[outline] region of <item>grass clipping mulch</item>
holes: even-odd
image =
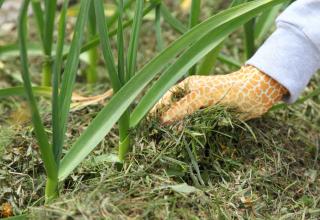
[[[82,218],[95,219],[103,217],[114,219],[142,218],[157,219],[178,218],[182,219],[199,218],[227,219],[258,218],[277,218],[285,216],[296,218],[303,216],[316,218],[320,216],[319,197],[319,180],[316,170],[319,165],[315,149],[302,139],[301,133],[312,133],[307,126],[296,128],[281,120],[267,117],[246,122],[238,120],[234,111],[218,106],[201,110],[179,122],[168,126],[163,126],[156,120],[142,122],[138,128],[131,132],[133,139],[133,148],[122,168],[104,159],[117,150],[114,130],[109,134],[101,146],[95,150],[70,178],[65,181],[59,200],[48,206],[38,206],[42,198],[32,200],[26,194],[23,202],[20,198],[13,196],[11,201],[18,206],[23,207],[37,219],[48,217],[53,219],[60,218]],[[24,194],[33,193],[30,185],[24,184],[20,186]],[[40,179],[37,175],[32,178],[39,184],[44,181],[43,175]],[[40,164],[30,169],[28,179]],[[19,181],[11,174],[11,180]],[[29,158],[30,164],[35,159]],[[24,178],[19,176],[20,182]],[[40,189],[39,195],[43,195]]]

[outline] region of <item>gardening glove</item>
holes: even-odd
[[[200,76],[201,75],[190,76],[180,83],[171,88],[154,107],[151,111],[151,113],[160,114],[160,119],[162,123],[167,124],[182,119],[187,115],[189,115],[198,110],[203,108],[218,104],[224,106],[233,108],[238,110],[240,119],[246,120],[258,117],[265,113],[275,103],[281,100],[284,95],[288,93],[286,89],[276,81],[253,66],[245,65],[239,71],[226,75]]]

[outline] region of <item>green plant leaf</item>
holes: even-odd
[[[139,36],[142,22],[143,14],[144,1],[140,0],[136,0],[136,6],[134,15],[132,31],[130,37],[130,41],[128,49],[127,64],[127,74],[129,77],[127,81],[133,76],[136,70],[136,64],[139,39]]]
[[[246,59],[247,59],[251,58],[254,54],[256,49],[255,46],[255,39],[254,35],[255,29],[255,18],[251,18],[244,26],[244,35],[245,51]],[[247,0],[247,2],[253,1],[251,0]]]
[[[201,4],[201,0],[192,0],[191,6],[190,8],[189,23],[188,28],[190,29],[197,25],[199,22],[200,10]],[[189,75],[193,75],[196,74],[197,66],[197,64],[195,64],[195,65],[191,67],[189,71]]]
[[[43,49],[45,48],[44,39],[44,16],[43,11],[41,7],[41,2],[38,0],[32,0],[31,3],[32,3],[32,7],[34,15],[37,25],[38,30],[42,43]]]
[[[97,83],[98,77],[97,69],[98,57],[98,51],[96,47],[93,47],[95,48],[91,48],[88,52],[89,58],[89,65],[87,66],[86,73],[86,81],[90,89],[91,88],[93,84]],[[87,28],[87,36],[89,40],[95,38],[97,34],[97,29],[95,11],[93,2],[92,0],[91,5],[89,11],[88,23]]]
[[[223,41],[219,46],[216,47],[206,55],[198,66],[197,73],[199,75],[208,75],[212,74],[213,68],[215,65],[216,61],[218,58],[220,52],[224,44],[223,45]]]
[[[284,4],[279,4],[269,9],[264,12],[258,17],[257,16],[255,27],[255,38],[256,42],[261,42],[266,36],[266,35],[270,30],[270,29],[275,22],[275,20]]]
[[[205,51],[209,52],[219,41],[232,31],[266,8],[282,2],[285,0],[260,0],[241,5],[224,11],[208,19],[195,27],[182,36],[159,54],[146,65],[123,87],[114,95],[107,106],[105,106],[93,120],[84,132],[73,145],[62,160],[59,172],[59,181],[65,179],[101,141],[144,88],[164,67],[175,60],[177,55],[183,51],[187,54],[179,62],[189,66],[179,65],[175,64],[174,67],[177,68],[179,74],[194,64],[205,55]],[[140,105],[140,110],[136,112],[131,122],[132,126],[136,125],[149,109],[149,103],[144,106]],[[188,46],[196,42],[200,43],[197,48],[197,52],[189,52],[196,47],[189,48],[185,51]],[[153,102],[159,98],[158,96],[150,100]],[[209,47],[205,44],[209,42]],[[203,39],[207,41],[202,43]],[[174,77],[178,77],[176,73]],[[173,79],[170,83],[174,82]]]
[[[184,26],[182,22],[181,22],[173,16],[167,7],[164,3],[162,3],[161,8],[161,12],[164,19],[171,27],[179,33],[182,34],[184,33],[189,29],[185,26]]]
[[[125,65],[124,46],[123,25],[123,0],[119,0],[118,11],[119,11],[118,24],[118,32],[117,36],[118,44],[118,71],[119,79],[121,82],[121,86],[123,86],[129,78],[129,77],[126,72]],[[129,149],[130,143],[129,130],[130,116],[130,112],[128,109],[120,118],[118,123],[119,127],[119,150],[118,157],[119,161],[124,161],[126,155]]]
[[[44,16],[45,14],[44,21],[45,22],[44,29],[44,38],[43,36],[44,43],[44,47],[45,53],[48,57],[49,56],[51,55],[53,40],[53,34],[55,17],[56,7],[57,0],[48,0],[46,1],[45,2],[45,11]]]
[[[107,19],[107,23],[108,27],[111,27],[117,20],[120,13],[118,7],[117,9],[113,15]],[[135,0],[125,0],[123,6],[124,4],[123,9],[124,10],[125,10],[131,6],[134,1]],[[119,2],[118,5],[119,7]]]
[[[164,47],[164,44],[162,36],[161,21],[161,13],[162,3],[155,8],[155,28],[157,43],[157,51],[162,51]]]
[[[81,0],[80,6],[80,10],[79,15],[76,22],[74,30],[74,35],[71,44],[70,52],[65,65],[65,69],[63,74],[60,95],[59,99],[60,103],[60,122],[62,126],[60,127],[61,137],[64,137],[65,132],[67,124],[67,118],[68,120],[71,99],[73,88],[75,81],[76,73],[78,68],[80,51],[81,46],[84,33],[84,28],[86,24],[88,16],[91,0]]]
[[[63,52],[65,35],[66,27],[66,16],[69,0],[64,0],[58,26],[58,33],[56,53],[56,58],[53,65],[53,73],[52,88],[53,86],[52,95],[52,131],[53,135],[52,136],[52,140],[53,150],[57,166],[59,166],[60,160],[63,144],[63,138],[60,131],[63,129],[63,124],[60,123],[60,107],[61,109],[60,102],[59,92],[60,84],[60,76],[62,68],[63,60]]]
[[[122,85],[125,84],[127,78],[125,70],[125,59],[124,52],[125,54],[124,47],[124,43],[123,24],[123,0],[119,0],[118,9],[118,14],[119,12],[118,19],[118,26],[117,39],[118,57],[118,75]]]
[[[192,3],[190,9],[189,24],[189,28],[193,28],[195,26],[199,23],[200,10],[201,4],[201,0],[192,0]]]
[[[197,74],[200,75],[208,75],[213,73],[214,67],[216,63],[216,62],[219,58],[220,52],[224,44],[224,42],[222,42],[222,43],[211,51],[205,56],[201,62],[198,67]],[[240,3],[241,2],[236,1],[232,1],[230,7],[233,7]]]
[[[121,88],[121,84],[119,79],[117,70],[113,55],[109,38],[108,28],[106,24],[106,20],[104,12],[103,2],[100,0],[94,0],[94,5],[96,14],[97,24],[98,33],[102,41],[100,42],[102,47],[102,51],[103,55],[110,78],[112,87],[114,91],[115,92],[116,92]]]
[[[8,88],[0,89],[0,98],[5,98],[13,96],[26,96],[26,94],[25,90],[23,86],[19,86],[17,87],[12,87]],[[39,96],[47,97],[51,97],[52,90],[51,87],[32,87],[32,92],[33,90],[34,95]]]
[[[241,63],[237,60],[231,57],[227,56],[222,53],[220,53],[218,57],[218,61],[219,60],[224,63],[231,67],[240,68],[242,65],[242,63]]]
[[[12,43],[14,44],[3,45],[5,46],[0,46],[0,59],[6,60],[7,59],[14,57],[18,57],[20,52],[19,51],[19,47],[18,43]],[[40,42],[32,42],[27,44],[28,57],[33,56],[43,56],[43,48]],[[80,56],[80,60],[83,62],[88,63],[87,54],[88,53],[82,53]],[[70,45],[65,44],[64,47],[64,52],[68,52],[70,48]],[[56,51],[54,49],[52,52],[53,57],[54,56],[55,56]],[[55,43],[54,45],[53,43],[53,47],[56,47]]]
[[[52,149],[49,143],[47,135],[42,121],[39,112],[33,92],[31,84],[30,76],[28,67],[27,46],[26,48],[27,40],[26,38],[27,34],[27,11],[30,0],[25,0],[22,5],[18,21],[18,37],[20,48],[20,55],[22,70],[21,72],[24,83],[24,87],[30,109],[32,116],[32,120],[36,137],[39,144],[42,159],[47,173],[48,179],[56,180],[57,176],[57,169],[53,154]]]
[[[232,67],[241,67],[241,65],[238,61],[223,54],[217,52],[221,52],[217,49],[213,51],[212,51],[205,57],[203,61],[198,68],[198,73],[202,74],[200,75],[205,75],[209,74],[212,69],[215,62],[214,61],[216,58],[222,62]],[[179,20],[172,16],[170,12],[164,3],[162,3],[161,8],[162,15],[164,19],[173,29],[182,34],[183,34],[188,30]],[[241,2],[234,1],[232,2],[231,7],[235,6]]]

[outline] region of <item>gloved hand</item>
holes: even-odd
[[[246,120],[258,117],[266,112],[288,92],[285,88],[276,81],[254,67],[248,65],[242,67],[239,71],[226,75],[200,76],[190,76],[180,83],[173,87],[163,97],[154,107],[151,111],[151,113],[160,112],[160,118],[161,122],[167,124],[181,119],[199,109],[218,104],[228,107],[234,108],[239,111],[241,119]],[[175,96],[179,96],[182,92],[182,98],[174,102]]]

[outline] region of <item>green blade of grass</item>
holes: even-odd
[[[255,24],[255,19],[251,19],[251,20],[247,22],[244,26],[245,40],[245,49],[246,59],[247,59],[251,58],[254,54],[256,49],[255,46],[254,30]]]
[[[119,80],[120,80],[122,85],[125,84],[127,78],[125,70],[125,64],[124,47],[124,43],[123,24],[123,0],[119,0],[118,9],[119,16],[118,14],[118,26],[117,39],[118,57],[118,70]]]
[[[29,0],[25,0],[22,5],[19,17],[18,28],[18,37],[20,48],[20,55],[22,70],[21,72],[24,83],[24,87],[30,108],[34,130],[39,146],[41,154],[41,157],[43,161],[47,175],[46,197],[49,199],[52,197],[56,196],[57,184],[57,174],[58,172],[54,157],[53,155],[52,148],[49,143],[47,134],[40,116],[39,112],[33,92],[31,84],[30,76],[28,67],[27,48],[26,46],[27,42],[27,14],[28,6],[30,2]]]
[[[0,46],[0,59],[5,60],[7,60],[13,57],[18,57],[19,55],[19,47],[18,43],[12,43],[14,44],[3,45],[5,46]],[[36,42],[29,42],[27,46],[28,54],[29,58],[31,56],[43,56],[43,50],[42,43]],[[80,60],[83,62],[88,63],[87,55],[84,53],[80,55]],[[65,52],[69,51],[70,47],[70,45],[66,44],[64,46],[64,52]],[[54,55],[55,57],[56,52],[54,49],[52,52],[53,57]],[[53,47],[56,48],[56,46],[54,43]]]
[[[4,0],[0,0],[0,9],[1,7],[4,2]]]
[[[123,0],[119,1],[118,9],[119,13],[118,22],[118,32],[117,36],[118,44],[118,71],[119,79],[121,82],[122,86],[127,82],[128,76],[126,75],[125,64],[124,47],[123,26]],[[119,122],[119,151],[118,156],[120,161],[124,161],[126,155],[129,149],[130,143],[129,133],[130,111],[128,110],[120,117]]]
[[[199,65],[198,67],[197,74],[200,75],[207,75],[212,74],[213,69],[215,65],[221,50],[223,46],[223,42],[218,46],[216,47],[206,55]]]
[[[119,13],[120,15],[118,8],[115,13],[109,18],[107,19],[107,23],[108,27],[111,27],[118,19]],[[125,10],[131,6],[134,1],[135,0],[126,0],[123,5],[124,5],[123,8],[123,10]]]
[[[161,10],[162,4],[161,4],[157,6],[155,10],[155,28],[157,43],[157,52],[162,51],[163,47],[164,49],[164,44],[162,36],[161,23]]]
[[[134,15],[132,31],[130,36],[130,40],[128,49],[127,64],[127,75],[130,77],[126,80],[128,80],[133,76],[136,70],[136,65],[138,46],[139,37],[142,21],[143,15],[144,1],[140,0],[136,0],[136,6]]]
[[[218,58],[220,54],[220,52],[224,44],[224,42],[221,43],[221,44],[207,54],[200,63],[198,67],[197,74],[200,75],[207,75],[212,74],[212,72],[214,69],[214,67]],[[235,6],[240,3],[236,1],[232,1],[230,7],[233,7]]]
[[[254,54],[255,50],[255,39],[254,35],[255,29],[255,19],[253,18],[244,25],[244,34],[245,52],[245,58],[248,59]],[[232,7],[248,2],[253,1],[251,0],[233,0],[231,4],[231,8]]]
[[[172,16],[165,4],[162,3],[161,9],[162,15],[165,21],[174,29],[178,32],[182,34],[183,34],[188,30],[179,20]],[[214,50],[214,52],[208,54],[209,58],[201,64],[200,64],[198,72],[201,74],[205,73],[209,73],[213,66],[211,62],[213,56],[216,56],[216,54],[215,53],[219,50]],[[233,67],[241,67],[241,65],[238,61],[226,56],[226,55],[220,53],[218,54],[217,54],[217,59],[226,64]],[[235,1],[234,0],[230,7],[237,6],[235,5],[240,3],[236,1]],[[210,62],[211,67],[207,64]]]
[[[255,18],[253,18],[247,22],[244,26],[244,33],[245,49],[246,59],[247,59],[251,58],[254,54],[256,49],[255,46],[255,39],[254,35],[255,29]],[[253,0],[247,0],[249,2]]]
[[[117,70],[116,66],[112,52],[110,41],[109,39],[108,28],[105,22],[106,21],[104,11],[103,2],[99,0],[94,0],[94,4],[97,22],[97,25],[98,33],[101,39],[103,39],[101,42],[103,56],[104,58],[111,82],[112,87],[115,93],[121,88],[121,83],[119,79]]]
[[[45,47],[44,40],[44,16],[43,11],[41,7],[41,2],[38,0],[32,0],[32,7],[34,15],[36,21],[39,34],[43,45],[42,44],[44,50]]]
[[[199,19],[201,3],[201,0],[192,0],[191,6],[190,8],[189,25],[188,24],[189,29],[193,28],[195,26],[199,23]],[[196,72],[197,68],[197,64],[194,65],[194,66],[190,68],[189,73],[189,75],[194,75]]]
[[[45,1],[44,20],[44,27],[42,40],[45,58],[43,63],[42,72],[42,85],[45,86],[51,86],[52,68],[52,59],[51,55],[52,55],[53,34],[55,17],[56,7],[56,1],[58,0],[47,0]]]
[[[190,9],[189,24],[189,28],[193,28],[195,26],[199,23],[200,10],[201,6],[201,0],[192,0],[191,8]]]
[[[64,137],[65,132],[67,124],[67,118],[68,120],[70,106],[71,98],[79,61],[80,50],[84,33],[84,28],[87,22],[88,16],[91,0],[81,0],[80,6],[80,10],[79,15],[76,22],[74,30],[74,35],[72,40],[69,54],[65,65],[65,69],[63,74],[60,95],[59,99],[60,111],[60,118],[61,128],[60,126],[61,137]]]
[[[161,12],[164,19],[171,27],[179,33],[181,34],[185,33],[188,29],[188,28],[184,26],[182,22],[181,22],[173,16],[167,7],[164,3],[162,3],[161,8]]]
[[[222,53],[220,53],[218,57],[218,60],[226,64],[231,67],[240,68],[241,68],[242,64],[237,60],[231,57],[227,56]]]
[[[274,24],[275,20],[284,4],[280,4],[280,5],[275,6],[268,10],[264,12],[256,19],[255,30],[255,38],[256,42],[261,42],[266,36],[273,24]]]
[[[98,53],[97,48],[92,48],[88,51],[89,59],[89,64],[86,71],[86,79],[89,86],[97,82],[97,69]],[[91,5],[89,11],[89,15],[87,33],[89,41],[90,40],[96,37],[97,30],[96,25],[96,21],[94,7],[93,1],[92,0]]]
[[[63,139],[60,131],[62,127],[60,123],[60,103],[59,98],[60,76],[62,68],[63,60],[63,52],[65,35],[66,25],[66,15],[68,7],[69,0],[64,0],[60,16],[58,28],[58,34],[56,52],[56,58],[53,66],[52,95],[52,134],[53,132],[52,139],[53,151],[58,168],[59,166],[60,160],[63,143]]]
[[[8,88],[0,89],[0,98],[5,98],[13,96],[26,96],[26,94],[25,90],[23,86],[18,86],[16,87],[12,87]],[[33,94],[37,96],[50,97],[51,97],[52,90],[51,87],[32,87]]]
[[[44,38],[45,54],[49,56],[51,55],[53,40],[53,35],[55,16],[56,8],[56,4],[57,0],[48,0],[50,1],[45,1],[45,16],[44,23],[45,21],[44,30]]]
[[[163,68],[175,59],[178,54],[186,49],[187,45],[197,42],[206,36],[205,40],[210,40],[210,46],[205,46],[207,42],[203,42],[201,46],[206,49],[198,48],[198,51],[195,51],[190,58],[183,63],[178,70],[179,73],[183,72],[188,66],[192,65],[200,59],[203,55],[203,51],[211,48],[214,43],[211,37],[213,33],[217,33],[222,39],[223,33],[228,33],[237,26],[241,25],[267,7],[283,2],[285,0],[261,0],[252,2],[226,10],[208,19],[186,33],[159,54],[146,65],[123,87],[113,96],[108,105],[103,108],[90,124],[85,131],[73,145],[62,160],[59,172],[59,179],[60,181],[66,178],[101,141],[144,88]],[[138,119],[143,117],[143,113],[148,111],[148,106],[140,109],[142,112],[136,112],[135,118],[132,118],[131,125],[136,125],[139,121]],[[198,52],[202,55],[197,56]],[[154,102],[154,98],[150,101]],[[217,39],[217,34],[214,38]]]
[[[84,45],[81,49],[81,53],[85,52],[92,48],[92,47],[96,47],[100,42],[100,41],[99,37],[95,37],[97,38],[93,39],[89,42]],[[159,4],[160,0],[156,0],[151,3],[150,4],[149,6],[145,8],[143,14],[144,16],[150,12],[152,10]],[[126,22],[123,24],[123,28],[126,28],[133,24],[133,19],[130,19],[130,20]],[[117,34],[117,28],[109,32],[109,37],[111,37]],[[66,58],[69,52],[68,52],[64,54],[64,58]]]

